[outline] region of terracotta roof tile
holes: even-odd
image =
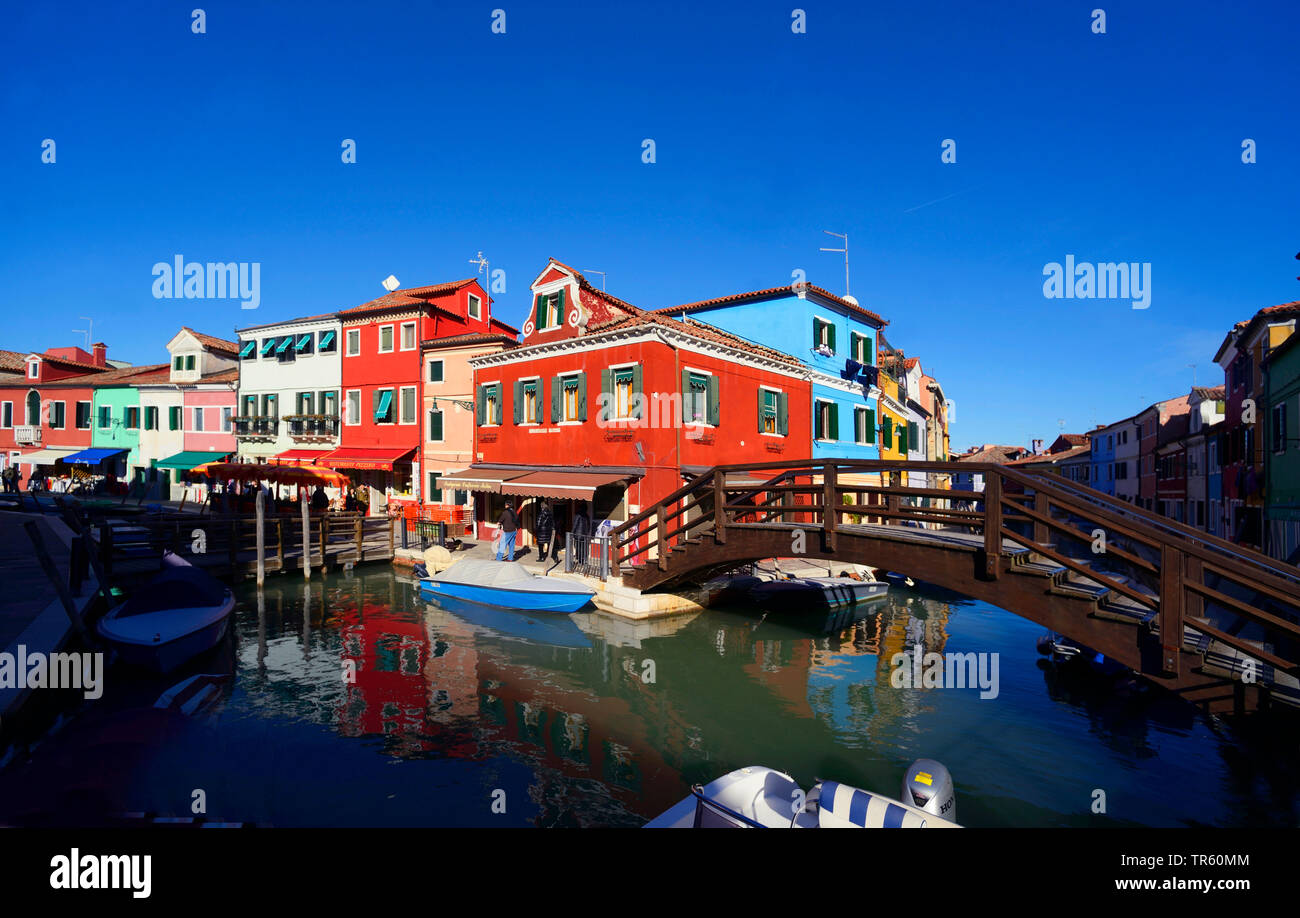
[[[394,309],[415,308],[435,308],[449,315],[456,315],[452,311],[428,302],[428,300],[453,292],[476,282],[476,277],[446,283],[421,287],[395,290],[362,305],[338,311],[337,315],[341,317]]]
[[[432,349],[469,344],[486,343],[501,343],[509,347],[519,346],[519,342],[513,336],[500,333],[487,333],[477,332],[425,340],[420,345],[425,349]]]
[[[672,314],[687,313],[746,300],[772,298],[779,296],[795,294],[797,285],[794,284],[723,296],[673,307],[666,307],[654,311],[661,313]],[[853,312],[863,316],[882,326],[888,324],[887,320],[875,313],[852,303],[816,285],[806,284],[802,289],[813,292],[838,304]]]
[[[182,330],[187,331],[209,350],[237,355],[239,350],[239,344],[224,339],[198,332],[187,326],[182,326]]]

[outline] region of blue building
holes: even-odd
[[[1131,419],[1126,419],[1107,426],[1100,426],[1091,432],[1091,456],[1090,487],[1114,497],[1116,493],[1115,477],[1116,437],[1122,427],[1131,426]]]
[[[813,439],[811,458],[880,459],[879,436],[881,422],[876,383],[877,337],[886,320],[848,298],[842,298],[808,283],[785,286],[727,296],[658,310],[662,314],[685,321],[705,324],[799,358],[809,370],[812,384],[812,403],[805,408],[812,416]]]

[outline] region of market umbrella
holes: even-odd
[[[319,484],[341,488],[347,487],[351,482],[346,474],[327,468],[311,465],[290,466],[244,463],[212,462],[195,467],[190,474],[210,476],[219,481],[234,479],[244,481],[257,481],[264,480],[285,485],[310,485]]]

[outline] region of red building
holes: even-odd
[[[34,470],[43,467],[51,471],[61,457],[92,446],[91,408],[95,375],[113,369],[106,359],[106,344],[96,343],[91,354],[78,347],[55,348],[39,353],[0,352],[0,466],[20,465],[25,487]]]
[[[576,513],[585,513],[594,521],[622,522],[682,485],[689,478],[714,464],[809,459],[811,386],[804,366],[796,359],[701,323],[648,312],[592,287],[580,273],[553,259],[531,285],[532,306],[520,347],[470,359],[474,371],[476,431],[475,460],[469,469],[444,476],[444,486],[474,491],[478,537],[490,537],[505,500],[512,500],[529,528],[536,498],[550,499],[559,532],[568,532]]]
[[[515,329],[491,317],[491,301],[474,278],[439,285],[397,290],[366,304],[339,312],[342,346],[341,384],[343,391],[340,447],[320,458],[320,463],[349,472],[356,483],[369,486],[372,511],[391,501],[404,502],[419,501],[421,484],[420,463],[423,362],[421,342],[472,333],[518,333]]]

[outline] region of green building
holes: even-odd
[[[97,463],[90,463],[86,466],[92,473],[115,476],[118,480],[141,481],[148,463],[143,462],[140,452],[140,431],[145,422],[139,390],[134,383],[166,381],[169,367],[164,364],[144,367],[133,367],[107,373],[96,379],[91,410],[91,450],[107,451]]]
[[[1262,364],[1266,396],[1265,427],[1266,516],[1267,526],[1266,552],[1273,557],[1295,563],[1300,559],[1300,342],[1300,334],[1293,332],[1269,351]]]

